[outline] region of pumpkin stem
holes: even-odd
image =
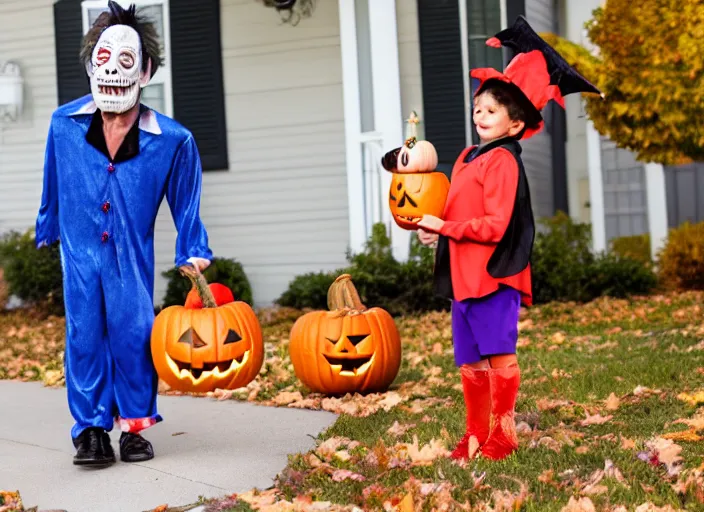
[[[336,278],[334,282],[330,287],[328,291],[328,307],[329,311],[344,310],[360,312],[368,309],[362,302],[356,289],[352,282],[350,274],[342,274]]]
[[[197,292],[203,304],[203,308],[216,308],[217,304],[213,295],[203,274],[195,267],[191,269],[186,270],[182,267],[179,271],[188,278]]]

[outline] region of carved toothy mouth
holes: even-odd
[[[404,221],[412,223],[418,223],[421,219],[421,217],[415,216],[409,216],[397,215],[398,218]]]
[[[166,354],[167,362],[174,374],[179,376],[182,379],[189,379],[193,384],[197,384],[212,375],[219,379],[227,376],[228,374],[239,371],[239,369],[246,365],[250,356],[250,351],[248,350],[240,356],[230,361],[225,361],[214,363],[203,363],[202,368],[194,368],[190,363],[186,363],[172,359],[168,354]]]
[[[354,355],[344,356],[323,354],[333,370],[337,371],[339,375],[346,376],[354,376],[362,374],[367,371],[373,361],[374,355]]]

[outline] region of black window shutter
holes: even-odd
[[[171,55],[172,59],[171,66],[173,93],[174,118],[191,131],[196,141],[200,154],[204,170],[225,170],[229,168],[223,78],[220,21],[220,0],[170,0]]]
[[[60,0],[54,4],[54,18],[58,105],[62,105],[90,93],[90,85],[85,68],[80,62],[79,56],[83,32],[82,27],[82,21],[81,0]]]
[[[453,164],[466,144],[464,86],[458,0],[417,0],[422,80],[422,88],[424,107],[425,138],[433,143],[438,153],[439,161],[438,169],[449,175]]]

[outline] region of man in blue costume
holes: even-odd
[[[102,13],[84,39],[81,55],[91,82],[91,94],[59,107],[52,116],[45,153],[43,192],[35,229],[38,248],[60,240],[66,314],[66,340],[65,369],[69,408],[75,420],[71,433],[77,451],[73,464],[100,467],[116,462],[108,433],[116,421],[122,432],[119,443],[121,460],[128,462],[146,461],[154,457],[152,445],[139,432],[161,420],[156,405],[158,380],[150,354],[150,336],[154,318],[153,299],[154,269],[153,235],[157,212],[165,194],[178,232],[175,263],[183,269],[206,269],[212,257],[207,234],[199,215],[202,172],[199,154],[192,133],[175,121],[140,104],[141,88],[147,85],[161,63],[159,40],[153,24],[137,15],[133,4],[127,10],[110,0],[109,11]]]

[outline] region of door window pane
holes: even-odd
[[[164,84],[150,84],[142,89],[142,95],[140,101],[149,107],[161,113],[165,113],[164,102],[165,101],[164,94]]]

